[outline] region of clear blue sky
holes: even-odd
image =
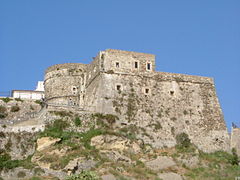
[[[229,128],[232,121],[240,126],[240,8],[240,0],[203,0],[199,1],[187,0],[74,0],[0,0],[0,91],[9,91],[13,89],[34,89],[38,80],[43,80],[45,69],[50,65],[69,62],[76,62],[89,63],[98,51],[109,48],[151,53],[156,55],[157,71],[180,73],[213,77],[215,80],[217,93]]]

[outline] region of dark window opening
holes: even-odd
[[[174,95],[174,91],[170,91],[170,94],[173,95]]]
[[[138,62],[135,62],[134,66],[137,70],[138,66]]]
[[[121,89],[121,85],[117,85],[116,88],[119,92]]]
[[[119,62],[116,62],[116,67],[119,68]]]
[[[73,87],[73,91],[77,90],[75,89],[77,88]]]
[[[104,58],[104,54],[102,54],[101,57],[102,61]]]
[[[151,70],[151,63],[147,63],[147,70]]]
[[[147,94],[149,94],[149,90],[150,91],[147,87],[145,90],[146,95]]]

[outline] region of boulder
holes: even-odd
[[[152,170],[158,171],[159,170],[165,169],[176,165],[176,164],[172,159],[172,158],[165,156],[158,156],[156,159],[149,161],[145,163],[147,165],[145,166]]]
[[[164,173],[158,174],[158,178],[162,179],[163,180],[182,180],[182,177],[178,174],[170,172],[168,173]]]
[[[52,145],[53,145],[58,142],[62,140],[59,138],[46,137],[42,137],[42,138],[37,139],[37,151],[42,151],[47,148],[51,146]]]
[[[131,159],[121,154],[117,151],[113,151],[103,150],[99,152],[107,157],[107,158],[112,160],[116,162],[120,162],[124,163],[131,164]]]
[[[141,149],[137,142],[132,142],[128,139],[122,137],[110,135],[99,135],[101,136],[96,136],[91,139],[91,146],[95,146],[98,149],[105,149],[110,150],[125,151],[125,150],[130,151],[134,153],[138,153],[142,150]]]
[[[88,160],[83,157],[79,157],[81,158],[77,158],[70,161],[64,169],[68,172],[69,175],[76,172],[77,173],[82,171],[83,170],[89,170],[94,167],[95,167],[96,163],[96,162],[92,160]]]
[[[116,180],[115,176],[111,174],[108,174],[101,176],[102,180]]]

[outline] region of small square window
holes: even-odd
[[[121,85],[116,85],[116,90],[120,91],[121,89]]]
[[[119,62],[115,62],[117,63],[115,64],[118,69],[120,65]]]
[[[134,66],[137,70],[138,66],[138,62],[135,62],[134,65]]]

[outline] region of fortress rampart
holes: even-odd
[[[194,144],[204,151],[225,150],[229,150],[230,146],[230,142],[220,105],[217,97],[213,79],[206,77],[160,72],[155,72],[155,56],[151,54],[140,53],[118,50],[108,50],[99,52],[90,65],[76,64],[65,64],[52,66],[46,70],[45,79],[45,89],[46,103],[51,104],[65,105],[68,104],[90,112],[108,113],[117,115],[120,119],[117,123],[118,126],[132,125],[145,130],[139,138],[155,147],[170,147],[176,144],[175,136],[182,132],[186,132],[189,136]],[[151,138],[147,134],[154,134]]]
[[[62,104],[66,105],[79,106],[81,105],[80,98],[84,90],[83,87],[86,74],[86,70],[88,65],[77,63],[68,63],[64,64],[60,64],[49,67],[46,71],[45,76],[45,94],[46,94],[45,98],[47,103]]]

